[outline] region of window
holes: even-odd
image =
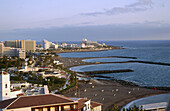
[[[48,107],[48,111],[50,111],[50,107]]]
[[[6,95],[8,95],[7,92]]]
[[[55,111],[59,111],[59,107],[57,105],[55,108]]]
[[[39,111],[43,111],[43,108],[40,108]]]
[[[5,84],[5,88],[7,88],[7,84]]]
[[[66,105],[62,107],[64,107],[64,110],[70,110],[70,105]]]

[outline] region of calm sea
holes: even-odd
[[[127,69],[131,69],[135,72],[118,73],[102,74],[102,76],[108,76],[113,78],[116,79],[124,80],[136,83],[137,84],[143,86],[155,86],[170,87],[170,66],[158,65],[151,64],[137,63],[114,63],[110,64],[90,65],[84,66],[72,67],[71,70],[78,71],[85,71],[104,70],[108,70]],[[106,41],[104,42],[108,45],[117,46],[122,46],[126,49],[117,50],[113,50],[94,52],[84,52],[64,53],[60,54],[60,56],[65,57],[98,57],[115,56],[136,57],[138,61],[139,60],[155,62],[168,63],[170,63],[170,40],[163,40],[159,41]],[[85,60],[83,61],[90,62],[119,62],[132,60],[133,59],[117,58],[100,58],[98,59],[91,59]],[[101,78],[99,79],[103,79],[105,78]]]

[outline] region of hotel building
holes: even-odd
[[[12,41],[5,41],[5,46],[7,47],[20,48],[24,49],[26,51],[33,51],[33,53],[36,49],[36,41],[34,40],[16,40]]]
[[[45,50],[50,49],[57,49],[58,48],[58,44],[53,43],[46,40],[43,40],[42,43],[42,45]]]
[[[0,56],[6,55],[7,56],[18,56],[20,58],[25,59],[26,56],[25,51],[25,50],[21,48],[17,48],[5,47],[3,43],[4,42],[0,42]]]

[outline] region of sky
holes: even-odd
[[[104,41],[127,40],[170,40],[170,13],[169,15],[170,7],[170,0],[0,0],[0,41],[20,39],[28,40],[29,39],[40,41],[46,39],[50,41],[80,41],[84,38],[91,40]]]

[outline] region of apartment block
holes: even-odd
[[[53,43],[46,40],[43,40],[42,43],[42,45],[45,50],[48,49],[57,49],[58,48],[58,44]]]
[[[20,58],[25,59],[26,55],[25,54],[25,50],[21,48],[5,47],[3,43],[4,42],[0,42],[0,56],[6,55],[9,56],[18,56]]]
[[[13,41],[5,41],[5,46],[7,47],[20,48],[24,49],[26,51],[35,51],[36,49],[36,41],[34,40],[15,40]]]

